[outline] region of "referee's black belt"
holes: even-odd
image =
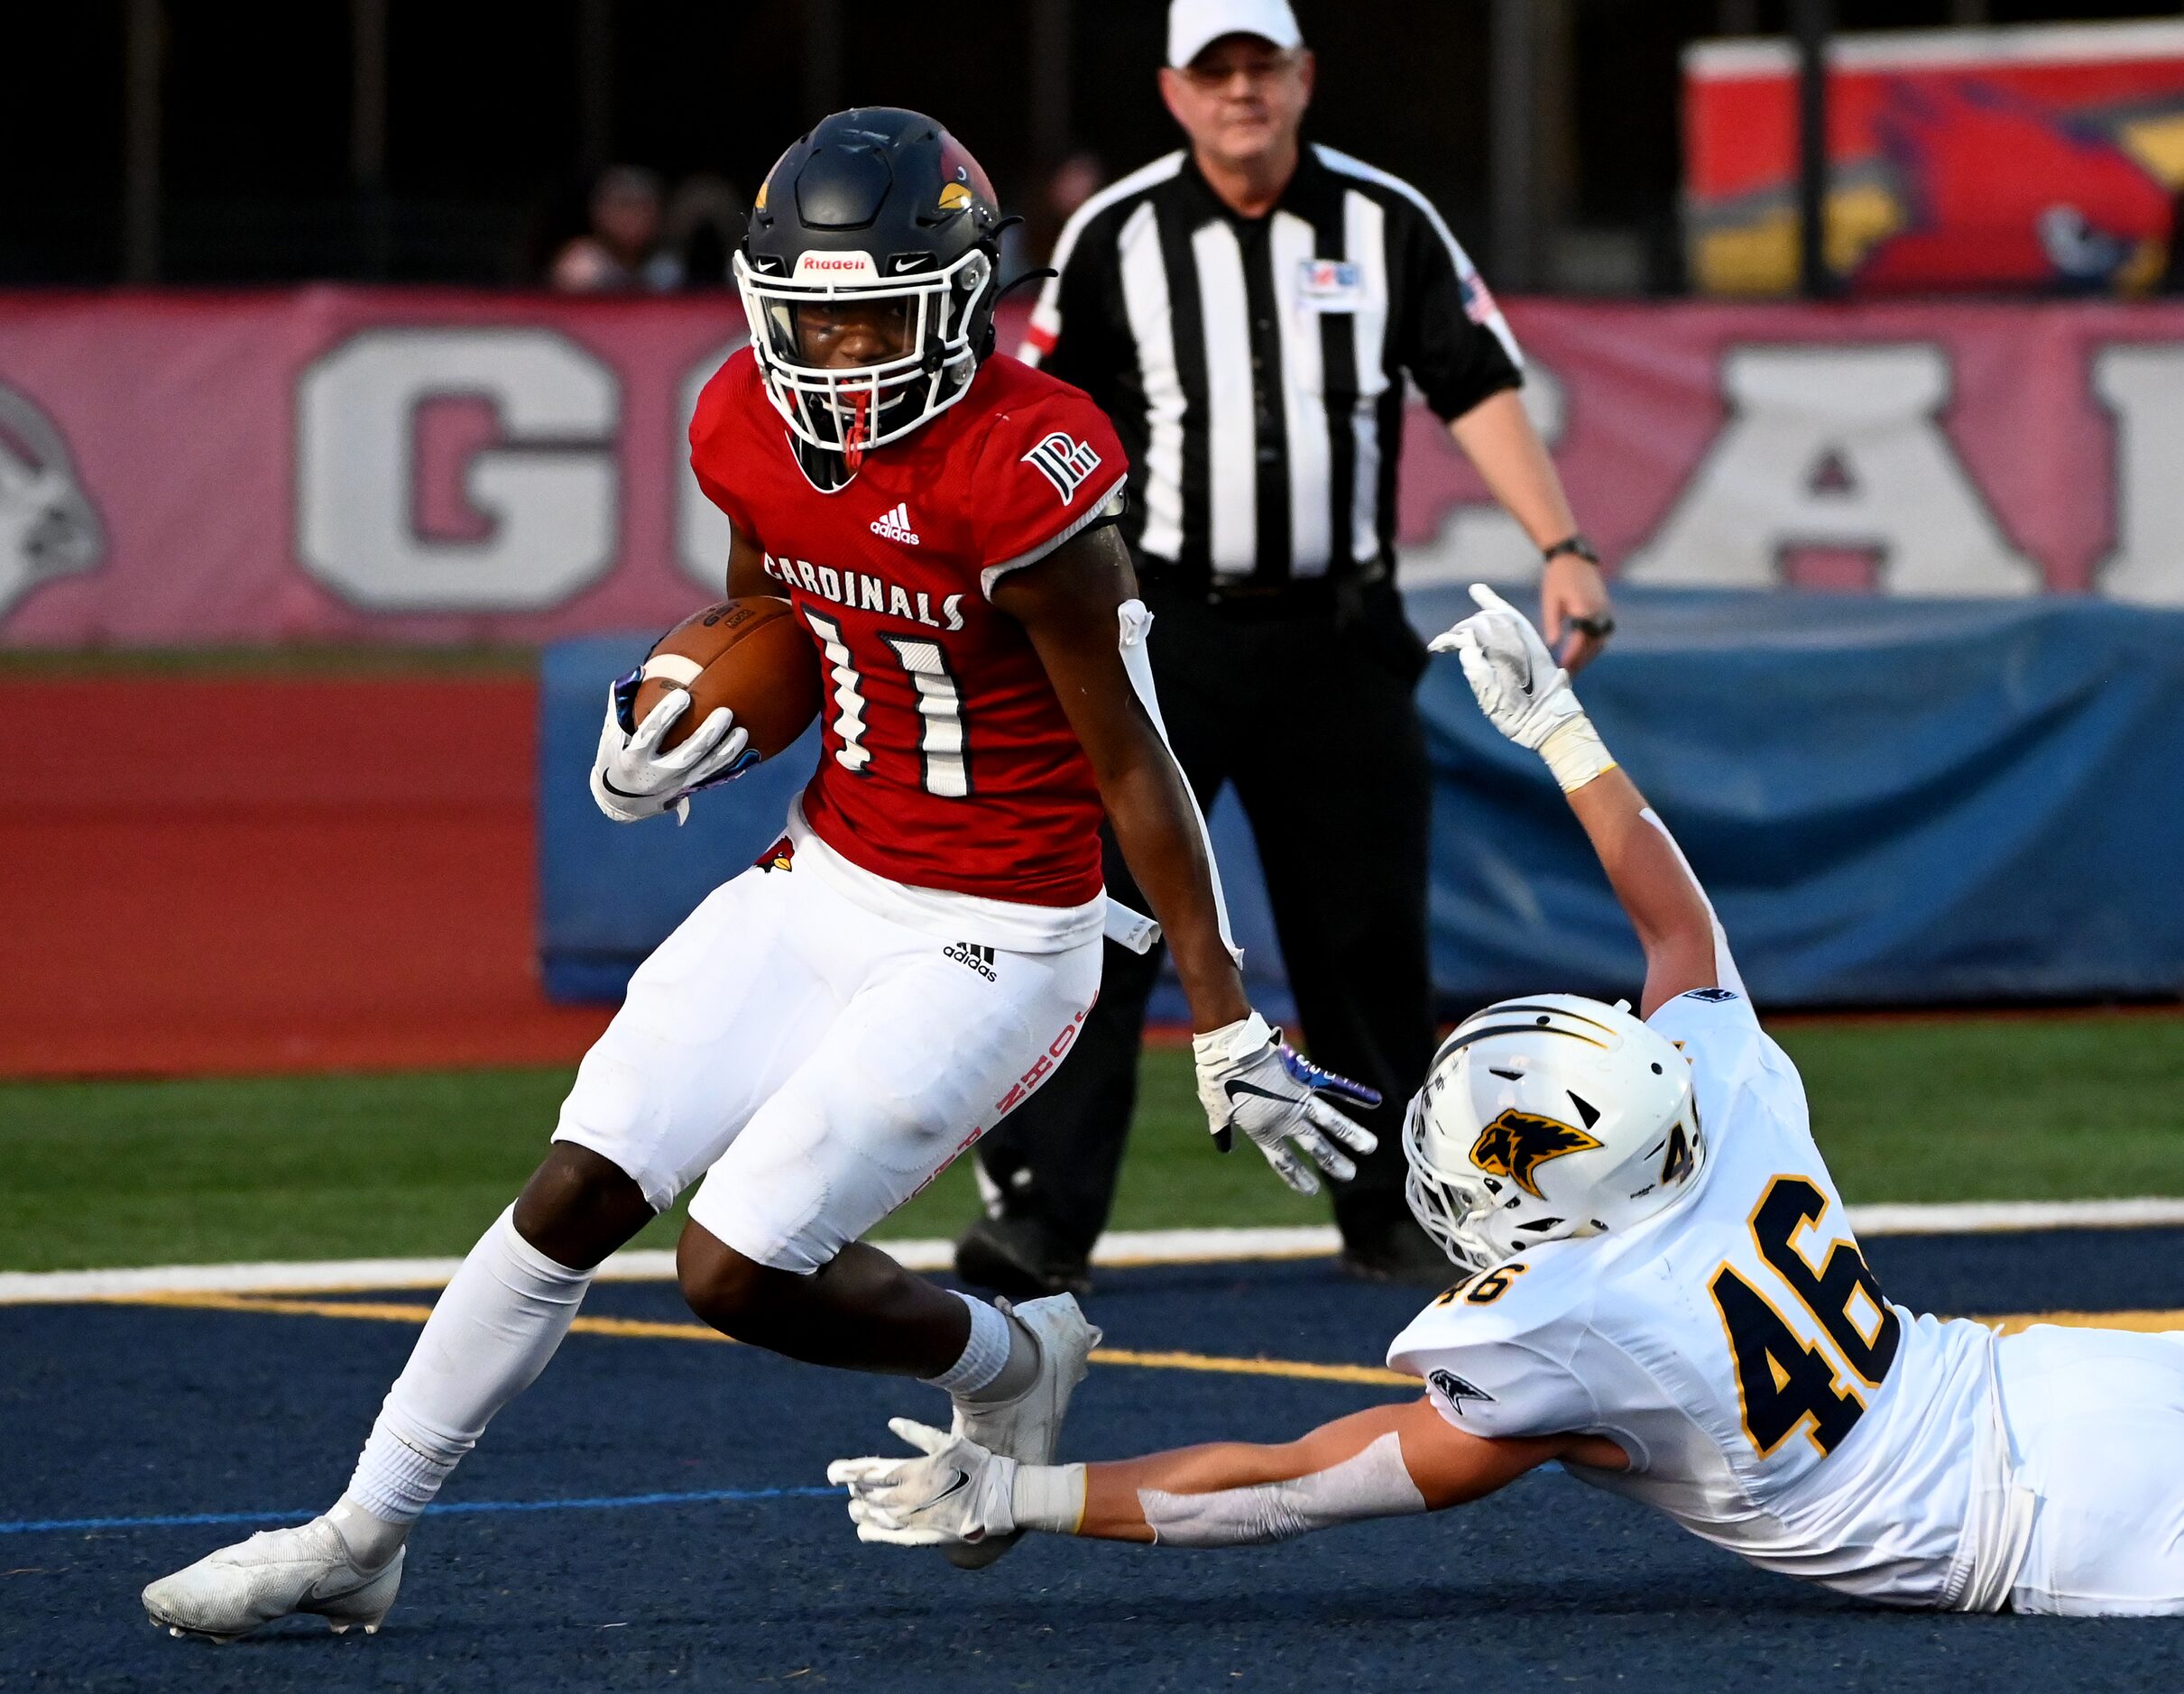
[[[1221,579],[1202,566],[1177,566],[1149,557],[1143,559],[1143,581],[1149,599],[1156,603],[1162,598],[1199,603],[1239,620],[1331,616],[1341,621],[1357,614],[1367,589],[1389,579],[1387,565],[1376,559],[1362,568],[1346,568],[1335,574],[1271,580],[1250,578]]]

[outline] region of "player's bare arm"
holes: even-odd
[[[1712,911],[1678,851],[1634,783],[1618,766],[1567,796],[1571,810],[1584,827],[1609,881],[1644,949],[1647,967],[1640,1015],[1647,1016],[1677,995],[1719,984]]]
[[[1102,1539],[1211,1545],[1273,1539],[1368,1517],[1442,1510],[1485,1497],[1543,1462],[1565,1459],[1599,1468],[1622,1469],[1626,1457],[1607,1438],[1580,1435],[1490,1440],[1458,1429],[1423,1397],[1400,1404],[1371,1408],[1321,1425],[1295,1441],[1279,1444],[1220,1442],[1085,1466],[1084,1510],[1074,1533]]]
[[[1471,591],[1481,610],[1434,640],[1433,651],[1456,653],[1485,715],[1507,738],[1541,754],[1583,826],[1646,954],[1647,974],[1640,1010],[1645,1017],[1682,993],[1733,981],[1734,970],[1710,905],[1675,843],[1636,786],[1613,760],[1535,629],[1490,590],[1476,584]]]
[[[1581,1434],[1489,1439],[1463,1432],[1424,1399],[1351,1413],[1282,1444],[1210,1443],[1117,1461],[1048,1467],[1018,1466],[907,1419],[891,1424],[918,1456],[840,1461],[829,1469],[830,1479],[849,1487],[851,1515],[867,1542],[916,1545],[1034,1529],[1099,1539],[1197,1548],[1265,1543],[1348,1523],[1442,1510],[1485,1497],[1539,1465],[1557,1459],[1617,1471],[1628,1463],[1622,1450],[1608,1438]]]
[[[737,530],[733,533],[726,568],[726,597],[735,599],[760,596],[779,596],[779,588],[765,574],[763,566],[764,552],[755,540]]]
[[[1496,498],[1543,550],[1576,538],[1580,529],[1556,470],[1516,390],[1507,388],[1488,397],[1449,424],[1451,433]],[[1611,599],[1597,563],[1577,552],[1562,550],[1545,561],[1541,588],[1541,624],[1547,644],[1573,674],[1599,655],[1613,627]]]
[[[1205,846],[1182,774],[1128,677],[1117,642],[1121,608],[1138,594],[1128,549],[1111,523],[1082,533],[1040,561],[999,580],[992,603],[1025,627],[1092,767],[1116,840],[1166,934],[1195,1028],[1210,1031],[1250,1016],[1239,971],[1222,938]]]
[[[1378,1103],[1378,1092],[1309,1063],[1250,1008],[1222,926],[1214,874],[1195,802],[1126,663],[1123,644],[1137,638],[1123,621],[1137,596],[1135,574],[1126,548],[1110,524],[1082,531],[1040,561],[1000,578],[991,594],[996,607],[1023,625],[1088,759],[1120,850],[1166,931],[1192,1014],[1199,1092],[1218,1144],[1225,1150],[1241,1129],[1290,1187],[1304,1194],[1317,1191],[1313,1167],[1341,1182],[1356,1174],[1350,1155],[1373,1150],[1374,1136],[1318,1096],[1321,1090],[1367,1105]]]

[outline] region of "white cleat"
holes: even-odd
[[[256,1533],[245,1541],[219,1550],[146,1588],[141,1597],[154,1627],[165,1626],[170,1634],[228,1642],[280,1618],[300,1614],[324,1616],[336,1634],[360,1625],[367,1634],[377,1633],[399,1590],[407,1547],[400,1548],[386,1564],[370,1572],[358,1567],[338,1530],[322,1516],[302,1525]]]
[[[1088,1373],[1088,1355],[1102,1340],[1101,1330],[1086,1320],[1073,1296],[1062,1294],[1012,1306],[1003,1299],[994,1303],[1029,1330],[1038,1343],[1041,1356],[1038,1376],[1024,1393],[1008,1402],[974,1404],[954,1400],[952,1432],[970,1438],[989,1450],[1027,1464],[1043,1465],[1053,1462],[1063,1422],[1074,1390]],[[979,1569],[993,1563],[1021,1538],[1021,1531],[974,1543],[958,1543],[943,1548],[949,1561],[959,1569]]]

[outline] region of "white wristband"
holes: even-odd
[[[1083,1520],[1086,1501],[1087,1476],[1085,1464],[1077,1463],[1061,1466],[1018,1465],[1011,1485],[1011,1515],[1018,1529],[1075,1535]]]
[[[1195,1033],[1192,1038],[1194,1060],[1201,1068],[1240,1063],[1266,1048],[1274,1038],[1274,1031],[1255,1009],[1246,1017],[1212,1031]]]
[[[1537,750],[1564,793],[1573,792],[1615,767],[1617,762],[1608,751],[1589,718],[1581,710],[1568,714],[1546,735]]]

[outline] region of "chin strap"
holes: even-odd
[[[868,414],[871,397],[867,391],[859,388],[847,395],[852,413],[841,452],[847,470],[852,477],[860,468],[865,449],[864,442],[868,433]]]
[[[1040,267],[1022,272],[998,289],[995,297],[996,307],[1010,292],[1028,282],[1037,281],[1058,277],[1060,273],[1051,267]]]

